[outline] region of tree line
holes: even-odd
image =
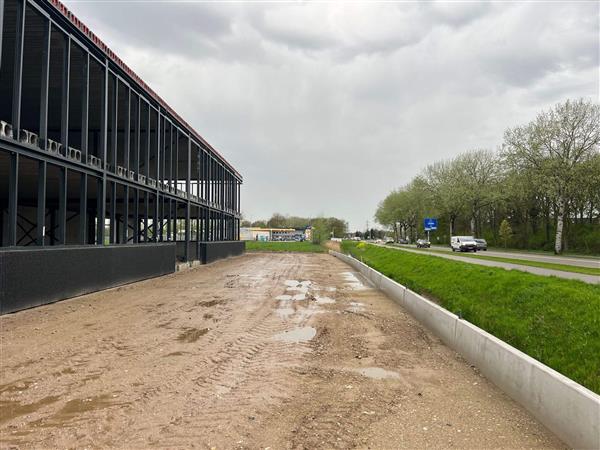
[[[288,216],[278,213],[274,213],[270,219],[266,220],[259,220],[252,222],[246,220],[242,221],[241,226],[246,227],[275,228],[301,228],[312,227],[312,242],[319,244],[333,237],[341,238],[346,236],[348,225],[347,221],[334,217],[323,217],[309,218],[297,216]]]
[[[500,150],[478,149],[465,152],[452,159],[436,162],[428,166],[408,184],[391,192],[378,206],[375,217],[378,222],[393,229],[397,238],[402,235],[414,239],[423,235],[423,218],[428,217],[439,217],[440,227],[432,240],[447,243],[452,235],[467,234],[486,238],[491,245],[507,244],[516,248],[553,250],[558,253],[568,250],[600,254],[600,106],[596,103],[581,99],[569,100],[541,113],[529,123],[506,130]]]

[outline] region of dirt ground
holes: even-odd
[[[184,272],[27,311],[1,317],[0,443],[3,448],[61,448],[108,447],[131,448],[402,448],[500,448],[565,447],[552,434],[380,292],[370,288],[348,266],[327,254],[257,254],[247,255]]]

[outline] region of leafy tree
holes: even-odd
[[[427,167],[424,172],[424,176],[427,181],[430,194],[437,211],[448,219],[450,236],[454,235],[456,221],[463,210],[466,202],[465,188],[462,182],[460,171],[457,169],[458,165],[453,161],[441,161],[433,164]]]
[[[531,123],[507,131],[500,154],[487,150],[475,150],[463,153],[453,159],[433,163],[409,183],[391,192],[379,203],[375,216],[377,222],[393,230],[396,238],[408,235],[414,238],[424,217],[439,217],[440,229],[449,228],[451,234],[458,234],[457,229],[470,229],[472,234],[484,237],[491,243],[501,243],[499,228],[504,219],[510,222],[513,236],[510,243],[520,248],[553,249],[558,253],[573,244],[578,251],[600,253],[600,116],[598,103],[581,100],[563,102],[548,112],[543,112]]]
[[[527,168],[536,171],[543,181],[548,193],[556,204],[556,212],[555,253],[561,253],[563,249],[563,229],[568,206],[579,186],[577,177],[578,165],[583,164],[592,159],[597,152],[600,144],[600,105],[582,100],[572,101],[568,100],[564,103],[559,104],[549,111],[540,113],[534,121],[524,126],[509,129],[505,134],[504,157],[506,162],[514,168]]]
[[[287,220],[285,216],[281,214],[277,213],[275,213],[267,222],[267,227],[270,228],[286,228],[287,226]]]

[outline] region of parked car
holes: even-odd
[[[401,244],[409,244],[409,240],[405,238],[400,238],[398,242]]]
[[[394,240],[393,240],[389,239],[391,240],[386,240],[385,243],[386,245],[390,245],[395,243]]]
[[[462,252],[466,251],[470,251],[477,252],[477,244],[475,240],[472,236],[451,236],[451,247],[453,252],[459,251]]]
[[[416,242],[417,249],[418,248],[430,248],[431,245],[429,241],[425,239],[418,239]]]
[[[485,239],[477,238],[475,239],[474,239],[477,245],[477,250],[480,250],[487,251],[487,242]]]

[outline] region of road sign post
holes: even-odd
[[[438,220],[435,218],[425,218],[424,221],[424,228],[427,233],[427,239],[429,243],[430,241],[430,231],[434,231],[437,230],[438,226]]]

